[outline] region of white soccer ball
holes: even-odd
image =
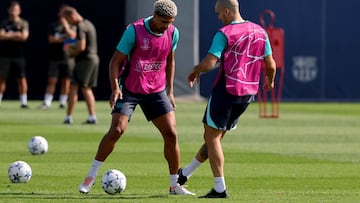
[[[48,143],[46,139],[44,137],[40,136],[33,136],[28,143],[28,148],[29,152],[33,155],[38,155],[45,154],[48,150]]]
[[[26,162],[22,161],[15,161],[9,166],[8,171],[8,176],[12,183],[24,183],[29,182],[32,176],[32,172],[31,168]]]
[[[125,190],[126,186],[126,177],[122,172],[118,170],[113,169],[108,171],[107,171],[102,177],[101,183],[103,190],[107,193],[112,195],[121,193],[121,192]]]

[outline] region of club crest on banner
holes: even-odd
[[[317,58],[313,56],[295,56],[294,58],[293,56],[292,74],[295,79],[300,82],[306,83],[315,80],[318,74]]]

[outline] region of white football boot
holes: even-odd
[[[80,184],[79,188],[79,192],[85,194],[89,193],[92,187],[95,183],[96,178],[94,177],[89,176],[87,177],[86,177],[82,184]]]
[[[169,194],[172,195],[194,195],[196,194],[189,191],[183,186],[182,186],[179,184],[175,185],[177,186],[171,187],[170,186]]]

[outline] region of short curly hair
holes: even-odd
[[[176,17],[177,13],[177,7],[175,3],[171,0],[157,0],[154,4],[154,13],[155,13],[161,16],[171,17],[172,18]]]

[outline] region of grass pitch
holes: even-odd
[[[90,194],[86,195],[79,194],[78,186],[86,175],[96,151],[99,140],[108,129],[111,117],[107,101],[97,102],[97,115],[100,123],[94,126],[81,124],[87,117],[85,105],[82,101],[77,105],[74,115],[74,125],[62,125],[66,110],[58,109],[55,102],[51,109],[45,110],[36,109],[42,101],[30,101],[30,109],[19,109],[19,101],[3,101],[0,107],[0,202],[147,202],[292,202],[360,202],[360,103],[282,103],[280,119],[258,119],[258,104],[253,102],[240,120],[238,129],[228,133],[223,141],[223,147],[225,155],[225,176],[230,198],[225,200],[205,200],[194,197],[168,195],[169,182],[167,164],[163,156],[163,144],[161,136],[152,124],[147,122],[140,109],[137,109],[124,135],[118,142],[115,150],[100,169],[99,176],[109,169],[118,169],[124,172],[127,177],[127,188],[122,194],[113,196],[104,193],[100,185],[100,176]],[[178,103],[176,111],[182,166],[188,164],[193,158],[202,142],[203,130],[201,120],[206,103]],[[213,185],[213,180],[208,162],[205,162],[188,181],[188,189],[199,195],[207,193]],[[7,176],[7,169],[12,161],[24,160],[32,167],[33,175],[29,183],[23,184],[12,184]],[[49,141],[49,151],[46,155],[32,156],[27,149],[27,143],[34,135],[41,135]]]

